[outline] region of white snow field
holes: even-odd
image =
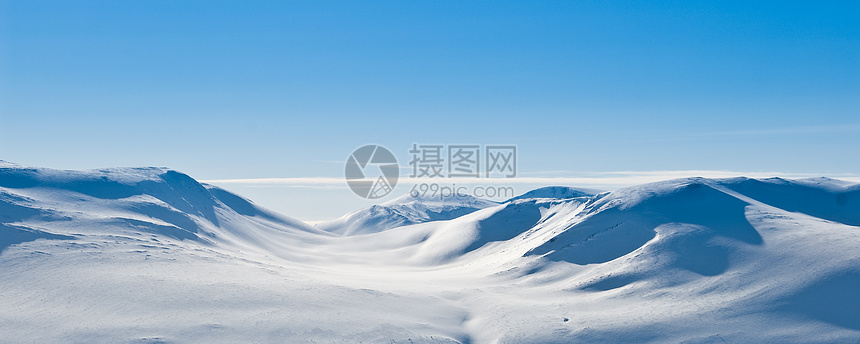
[[[354,213],[317,228],[265,210],[239,196],[166,168],[144,168],[68,171],[24,167],[0,162],[0,343],[859,343],[860,331],[860,186],[829,179],[681,179],[637,186],[595,195],[548,189],[498,204],[477,199],[456,199],[449,202],[401,199]]]

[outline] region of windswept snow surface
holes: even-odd
[[[595,195],[521,197],[499,204],[474,199],[453,204],[403,199],[378,206],[392,212],[362,210],[342,218],[341,227],[361,223],[335,234],[259,208],[244,198],[165,168],[138,168],[89,171],[59,171],[0,163],[0,343],[569,343],[573,342],[734,343],[860,343],[860,186],[830,179],[681,179],[637,186]],[[435,218],[430,215],[470,207],[469,211]]]

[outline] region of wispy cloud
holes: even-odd
[[[437,183],[467,185],[526,185],[535,187],[553,185],[560,185],[590,188],[610,189],[671,179],[690,177],[721,178],[741,177],[760,178],[779,177],[793,179],[807,178],[824,176],[854,182],[860,182],[860,175],[848,174],[831,174],[827,175],[807,173],[717,171],[709,170],[683,170],[681,171],[620,171],[598,172],[569,172],[564,176],[557,176],[565,171],[553,171],[554,176],[538,176],[528,173],[522,173],[523,177],[506,178],[400,178],[399,184]],[[211,184],[238,185],[250,187],[293,187],[330,189],[347,187],[343,178],[335,177],[302,177],[298,178],[269,178],[209,180],[203,181]]]
[[[691,136],[704,138],[711,137],[755,136],[795,135],[815,135],[828,134],[849,133],[860,132],[860,124],[845,124],[843,125],[827,125],[811,126],[789,127],[780,127],[762,128],[743,130],[697,133],[688,135]]]

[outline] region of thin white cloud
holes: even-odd
[[[779,177],[793,179],[819,177],[824,176],[854,182],[860,182],[860,175],[846,174],[831,174],[827,175],[807,173],[715,171],[709,170],[686,170],[684,171],[621,171],[599,172],[574,172],[564,177],[553,177],[529,176],[510,178],[402,178],[397,182],[404,184],[432,183],[466,185],[527,185],[535,187],[553,185],[561,185],[588,188],[610,189],[671,179],[690,177],[721,178],[741,177],[760,178]],[[209,180],[203,181],[211,184],[238,185],[249,187],[293,187],[330,189],[347,187],[344,179],[339,177],[301,177],[297,178],[269,178]]]
[[[715,137],[738,136],[794,135],[817,134],[830,134],[845,133],[860,132],[860,124],[845,124],[843,125],[825,125],[813,126],[791,127],[783,127],[763,128],[743,130],[702,133],[691,134],[690,136],[701,137]]]

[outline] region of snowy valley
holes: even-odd
[[[122,168],[86,171],[62,171],[1,162],[0,177],[0,343],[438,343],[860,343],[860,185],[827,178],[808,179],[686,178],[636,186],[598,194],[567,187],[546,187],[500,203],[469,197],[444,200],[403,197],[314,226],[267,210],[238,195],[167,168]]]

